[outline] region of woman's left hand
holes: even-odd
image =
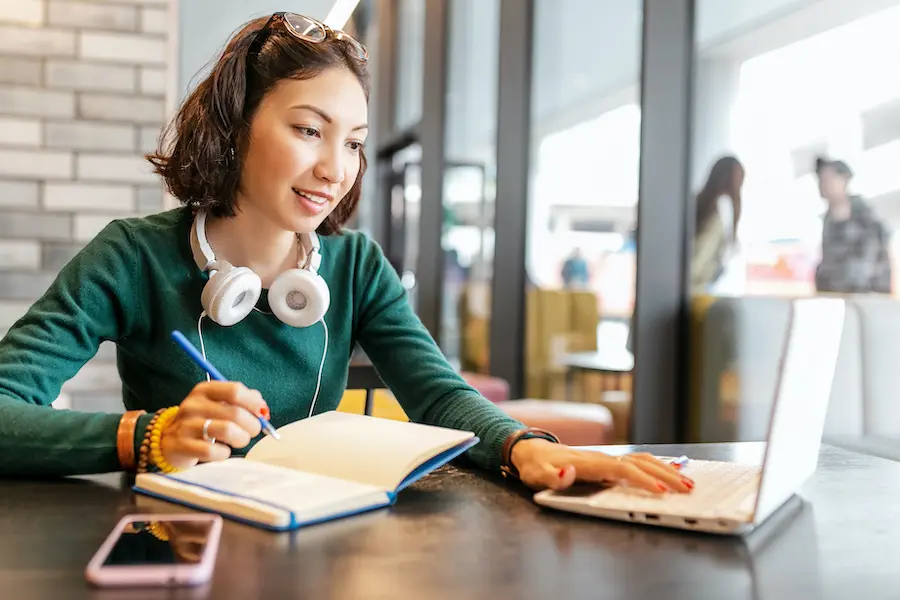
[[[654,493],[674,492],[687,493],[693,489],[694,482],[678,472],[677,468],[661,461],[652,455],[644,453],[633,453],[621,457],[611,456],[602,452],[576,449],[539,438],[520,440],[513,448],[510,460],[518,471],[521,480],[528,486],[537,490],[548,488],[558,490],[566,489],[577,481],[619,483],[641,488]]]

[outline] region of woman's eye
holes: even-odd
[[[316,137],[318,134],[318,130],[312,127],[295,126],[294,129],[299,133],[304,136],[311,137]]]
[[[358,152],[364,148],[364,144],[363,142],[355,141],[350,141],[352,142],[348,142],[347,146],[354,152]]]

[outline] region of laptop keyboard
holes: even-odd
[[[735,463],[691,460],[682,472],[696,482],[695,488],[690,494],[666,493],[660,496],[642,489],[618,486],[596,493],[590,501],[590,505],[606,508],[675,515],[713,518],[724,517],[745,519],[751,515],[754,507],[760,474],[759,467]]]

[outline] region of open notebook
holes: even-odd
[[[471,432],[331,411],[278,428],[281,440],[265,437],[250,450],[246,457],[201,464],[188,470],[172,474],[146,473],[137,475],[134,491],[200,509],[216,512],[230,518],[272,530],[287,530],[392,505],[399,491],[478,443],[479,439]]]

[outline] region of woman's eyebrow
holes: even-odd
[[[333,122],[333,118],[320,108],[309,104],[301,104],[290,107],[293,109],[304,109],[309,110],[317,114],[329,124]],[[354,127],[352,131],[364,129],[368,129],[368,124],[362,124]]]

